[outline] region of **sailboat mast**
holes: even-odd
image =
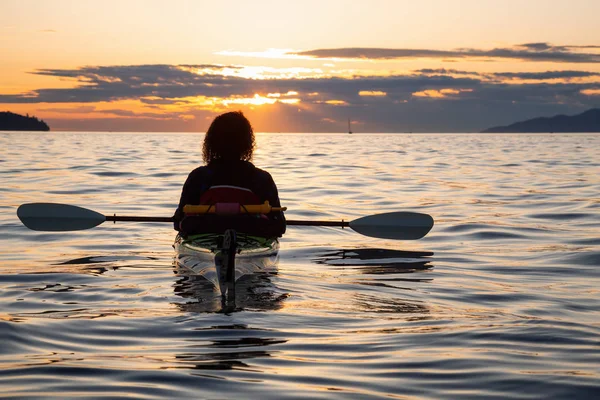
[[[351,125],[351,121],[349,117],[348,122],[348,133],[351,134],[352,134]]]

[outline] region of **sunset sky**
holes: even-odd
[[[402,1],[398,0],[204,1],[102,0],[0,0],[0,110],[33,115],[45,120],[53,130],[168,131],[205,131],[215,114],[231,110],[244,110],[259,132],[346,132],[349,117],[354,132],[470,132],[534,117],[579,113],[600,105],[600,1],[594,0],[458,0]]]

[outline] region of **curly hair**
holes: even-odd
[[[248,120],[240,110],[219,115],[214,120],[206,133],[203,145],[203,160],[207,164],[215,160],[221,160],[234,161],[238,160],[251,161],[255,147],[255,138],[252,126]]]

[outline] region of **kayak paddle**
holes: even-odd
[[[17,210],[17,214],[22,223],[30,229],[38,231],[70,231],[90,229],[107,221],[156,222],[174,222],[172,217],[117,216],[106,216],[92,210],[76,206],[56,203],[30,203],[21,205]],[[434,223],[433,218],[426,214],[410,212],[392,212],[388,213],[377,214],[356,219],[352,221],[324,221],[286,220],[287,226],[319,226],[348,227],[363,235],[377,238],[401,240],[415,240],[424,237],[431,229]]]

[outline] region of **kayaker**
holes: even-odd
[[[241,232],[261,236],[279,237],[285,232],[286,224],[283,212],[272,212],[266,215],[219,216],[212,214],[194,217],[186,216],[183,211],[184,205],[210,205],[218,203],[238,203],[242,205],[262,204],[267,200],[272,207],[281,207],[277,188],[271,176],[268,172],[254,166],[251,161],[256,144],[251,124],[241,111],[224,113],[216,117],[206,133],[203,145],[203,161],[207,164],[194,169],[189,175],[183,187],[179,204],[174,216],[174,229],[184,233],[220,233],[226,229],[235,229]]]

